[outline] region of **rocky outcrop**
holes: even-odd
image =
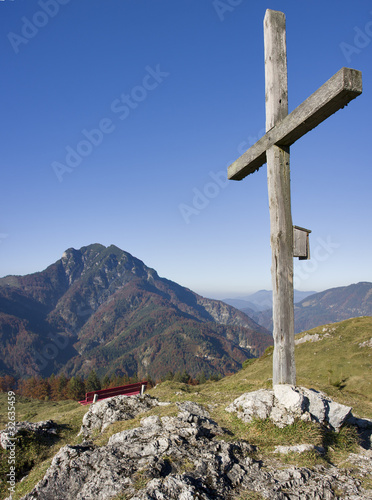
[[[26,421],[20,422],[15,422],[13,426],[13,424],[9,425],[2,431],[0,431],[0,444],[3,449],[7,449],[13,438],[15,438],[23,431],[27,431],[40,436],[45,436],[56,435],[58,427],[56,423],[50,420],[34,423]]]
[[[142,396],[129,396],[122,395],[99,401],[91,405],[87,413],[84,415],[81,429],[79,433],[86,438],[90,436],[95,429],[102,433],[108,426],[117,421],[122,421],[132,419],[139,414],[148,411],[153,407],[159,404],[157,399],[146,394]]]
[[[274,390],[260,390],[244,394],[238,398],[225,409],[229,412],[236,412],[238,417],[245,422],[249,422],[256,418],[264,419],[269,418],[279,427],[283,427],[291,424],[298,418],[307,421],[314,421],[322,424],[330,428],[331,430],[338,431],[345,422],[352,417],[351,412],[352,408],[333,401],[324,394],[315,390],[283,384],[274,386]]]
[[[372,337],[371,339],[358,344],[360,348],[364,348],[367,347],[372,348]]]
[[[106,500],[117,497],[135,500],[203,500],[236,498],[242,491],[258,492],[262,497],[277,500],[288,498],[302,500],[325,500],[337,498],[336,491],[342,491],[345,498],[354,499],[372,499],[372,493],[362,489],[360,481],[349,475],[347,470],[318,466],[312,469],[292,467],[277,469],[254,459],[254,447],[245,441],[227,442],[222,439],[224,432],[204,408],[193,402],[176,403],[180,412],[174,417],[159,417],[154,415],[143,418],[139,427],[113,434],[105,446],[98,447],[87,441],[78,446],[65,446],[57,453],[44,477],[23,500]],[[364,465],[366,474],[372,472],[371,460],[367,456]],[[138,398],[131,401],[141,404]]]
[[[320,454],[324,454],[325,450],[323,447],[317,446],[310,444],[299,444],[301,445],[283,446],[278,446],[274,449],[274,453],[286,454],[291,453],[302,453],[314,451],[319,453]]]
[[[320,335],[316,333],[314,334],[306,334],[302,337],[298,339],[295,339],[294,343],[297,345],[308,342],[317,342],[321,340],[325,337],[330,336],[329,334],[321,335]]]

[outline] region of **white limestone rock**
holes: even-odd
[[[298,418],[307,421],[314,421],[324,425],[338,432],[344,423],[350,419],[352,408],[335,402],[322,393],[311,389],[284,384],[279,384],[274,386],[274,390],[261,390],[243,394],[227,407],[225,411],[232,412],[236,412],[238,417],[245,422],[250,422],[255,418],[264,419],[268,417],[279,427],[290,425]]]
[[[257,391],[246,393],[234,400],[225,410],[232,413],[236,412],[239,418],[245,422],[251,422],[253,418],[266,419],[272,411],[274,400],[274,393],[273,391],[261,389]]]
[[[146,394],[144,395],[129,396],[121,395],[103,400],[91,405],[88,411],[83,418],[82,426],[78,435],[82,434],[84,438],[88,438],[94,430],[104,431],[108,426],[117,421],[121,421],[131,419],[138,414],[148,411],[159,403],[157,399]]]
[[[294,343],[297,345],[307,342],[316,342],[320,340],[322,340],[323,336],[321,336],[318,334],[307,334],[305,335],[299,339],[295,339]]]
[[[270,414],[270,419],[277,427],[282,428],[283,428],[294,423],[295,419],[295,415],[288,411],[283,407],[278,406],[274,406]]]
[[[287,454],[290,453],[298,453],[298,454],[310,451],[315,451],[319,453],[323,454],[325,451],[323,447],[319,447],[311,444],[298,444],[300,445],[284,446],[277,446],[275,449],[273,453]]]
[[[331,428],[337,432],[339,431],[342,426],[347,420],[351,415],[352,408],[338,403],[328,399],[328,413],[326,419]]]
[[[274,405],[269,418],[279,427],[283,427],[287,425],[290,425],[294,422],[295,418],[300,418],[306,409],[308,405],[305,397],[296,387],[285,384],[279,384],[274,386]]]
[[[196,498],[203,500],[243,497],[245,491],[259,493],[265,498],[280,500],[284,498],[315,500],[333,500],[335,490],[341,490],[347,499],[372,499],[371,491],[361,488],[360,476],[355,476],[346,469],[315,467],[311,469],[302,467],[277,468],[271,464],[255,460],[250,454],[255,449],[245,441],[228,442],[220,438],[214,439],[220,430],[204,408],[192,402],[178,404],[180,411],[176,417],[166,417],[150,416],[142,418],[140,427],[112,435],[107,445],[97,446],[91,443],[63,447],[54,458],[44,477],[22,500],[69,500],[107,500],[119,497],[135,500],[190,500]],[[366,454],[362,469],[366,475],[372,473],[372,462]],[[308,445],[298,445],[297,452],[308,451]],[[362,463],[359,455],[355,455],[355,463]]]
[[[326,408],[327,406],[325,402],[326,398],[327,400],[326,395],[320,392],[313,389],[301,388],[301,390],[308,401],[308,412],[310,415],[311,419],[315,421],[320,423],[324,423],[326,418]]]
[[[289,412],[296,414],[301,414],[306,408],[305,398],[303,394],[300,389],[288,384],[278,384],[274,386],[275,405],[278,406],[278,405],[284,408]]]

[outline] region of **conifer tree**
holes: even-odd
[[[91,370],[86,381],[85,382],[86,392],[90,392],[98,390],[102,389],[101,388],[101,384],[99,379],[95,371],[96,370]]]
[[[83,381],[80,377],[76,376],[78,377],[72,377],[69,381],[67,386],[69,399],[70,398],[76,400],[83,399],[85,395],[85,386]]]
[[[110,384],[110,377],[106,374],[103,379],[102,384],[102,388],[104,389],[109,388]]]

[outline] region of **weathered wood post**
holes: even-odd
[[[255,144],[228,167],[228,179],[240,180],[257,170],[267,161],[268,187],[271,231],[272,265],[274,347],[273,362],[273,385],[285,383],[296,385],[296,377],[294,353],[293,260],[294,253],[291,208],[289,147],[300,138],[362,93],[362,75],[360,71],[343,67],[313,94],[288,115],[288,107],[286,37],[285,14],[267,9],[264,21],[266,94],[266,134]],[[309,258],[308,238],[305,240],[305,251],[296,248],[295,253],[301,258]],[[311,231],[296,227],[307,233],[306,239]]]
[[[270,214],[272,261],[273,315],[273,332],[274,342],[273,365],[273,384],[286,383],[296,385],[296,375],[294,355],[294,316],[293,293],[293,234],[291,208],[290,175],[290,160],[289,147],[281,147],[273,144],[267,151],[267,168],[269,203]],[[281,12],[267,10],[264,21],[265,63],[266,103],[266,132],[268,132],[288,115],[287,53],[286,48],[286,27],[285,15]]]

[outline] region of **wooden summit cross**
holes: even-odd
[[[267,10],[264,21],[266,103],[266,134],[228,168],[228,179],[239,180],[259,169],[267,161],[272,258],[273,320],[274,351],[273,358],[273,384],[296,384],[296,374],[294,358],[294,317],[293,294],[293,230],[291,214],[289,148],[294,142],[362,93],[362,76],[360,71],[347,68],[341,69],[313,94],[288,115],[287,61],[285,16],[282,12]]]

